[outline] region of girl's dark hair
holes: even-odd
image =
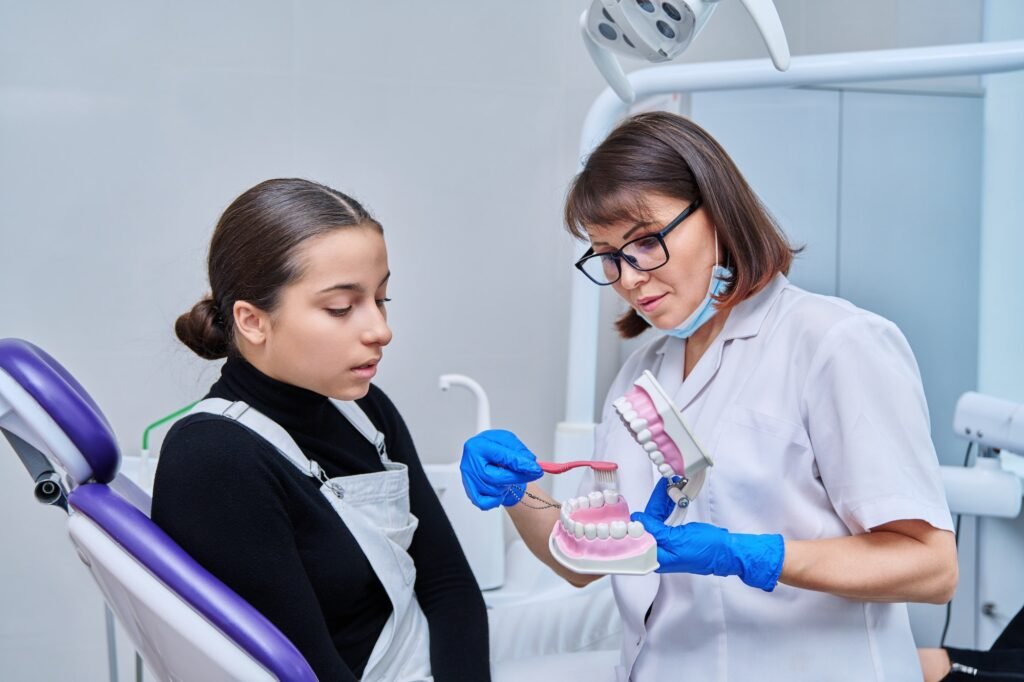
[[[565,208],[565,227],[576,237],[586,239],[585,225],[604,226],[623,221],[649,220],[650,212],[644,197],[654,194],[689,202],[701,197],[702,206],[717,229],[723,264],[728,262],[733,274],[724,292],[717,298],[716,305],[719,310],[729,309],[766,286],[777,273],[788,273],[793,257],[800,249],[793,248],[763,204],[746,182],[725,150],[703,129],[688,119],[665,112],[637,114],[623,122],[594,150],[570,186]],[[626,338],[638,337],[649,325],[631,309],[615,323],[620,335]]]
[[[179,339],[199,356],[208,359],[219,359],[236,352],[233,329],[233,306],[236,301],[246,301],[267,312],[272,312],[278,304],[281,289],[301,276],[303,267],[296,257],[297,248],[306,240],[340,228],[364,225],[383,231],[381,225],[354,199],[332,188],[303,179],[272,179],[261,183],[243,193],[231,203],[219,220],[212,237],[208,259],[208,271],[211,293],[176,320],[175,331]]]

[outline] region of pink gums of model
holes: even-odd
[[[645,574],[657,568],[656,542],[640,523],[629,520],[629,508],[625,500],[615,491],[607,490],[566,501],[563,505],[561,519],[553,527],[549,542],[554,557],[568,568],[580,573],[605,574]]]
[[[686,468],[683,456],[670,435],[665,430],[665,424],[651,396],[642,387],[634,386],[624,396],[636,414],[635,419],[627,420],[625,415],[621,415],[628,426],[634,431],[637,440],[642,446],[647,442],[653,442],[662,456],[665,464],[671,468],[672,472],[680,476],[685,476]],[[649,433],[649,441],[643,438],[645,428]],[[647,424],[639,424],[636,419],[643,419]]]

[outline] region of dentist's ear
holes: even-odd
[[[265,344],[270,325],[269,314],[250,303],[246,301],[235,301],[232,312],[235,333],[249,343],[255,346]]]

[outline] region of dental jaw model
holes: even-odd
[[[629,520],[629,508],[625,500],[614,490],[604,490],[568,500],[562,504],[560,521],[554,525],[549,540],[549,548],[557,561],[574,572],[585,574],[611,574],[642,575],[658,568],[656,542],[640,523]]]
[[[630,510],[626,500],[614,490],[604,490],[568,500],[562,504],[560,521],[554,525],[549,540],[549,547],[556,561],[576,573],[642,575],[658,568],[656,542],[640,523],[629,521]],[[650,372],[646,370],[630,390],[613,404],[620,417],[661,475],[670,481],[668,492],[677,507],[668,521],[669,525],[681,524],[691,500],[697,495],[712,461],[692,436],[679,411]]]
[[[668,495],[676,504],[676,510],[667,521],[667,525],[677,525],[683,521],[690,503],[697,495],[704,482],[707,469],[714,463],[692,435],[678,410],[650,371],[645,370],[641,377],[634,382],[634,387],[613,403],[614,408],[663,477],[669,480]]]

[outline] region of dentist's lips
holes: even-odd
[[[663,294],[658,296],[653,296],[641,298],[637,300],[637,305],[643,312],[647,313],[653,311],[661,301],[667,294]]]
[[[375,375],[377,366],[379,362],[380,358],[360,366],[352,368],[352,372],[356,374],[361,378],[365,380],[372,379]]]

